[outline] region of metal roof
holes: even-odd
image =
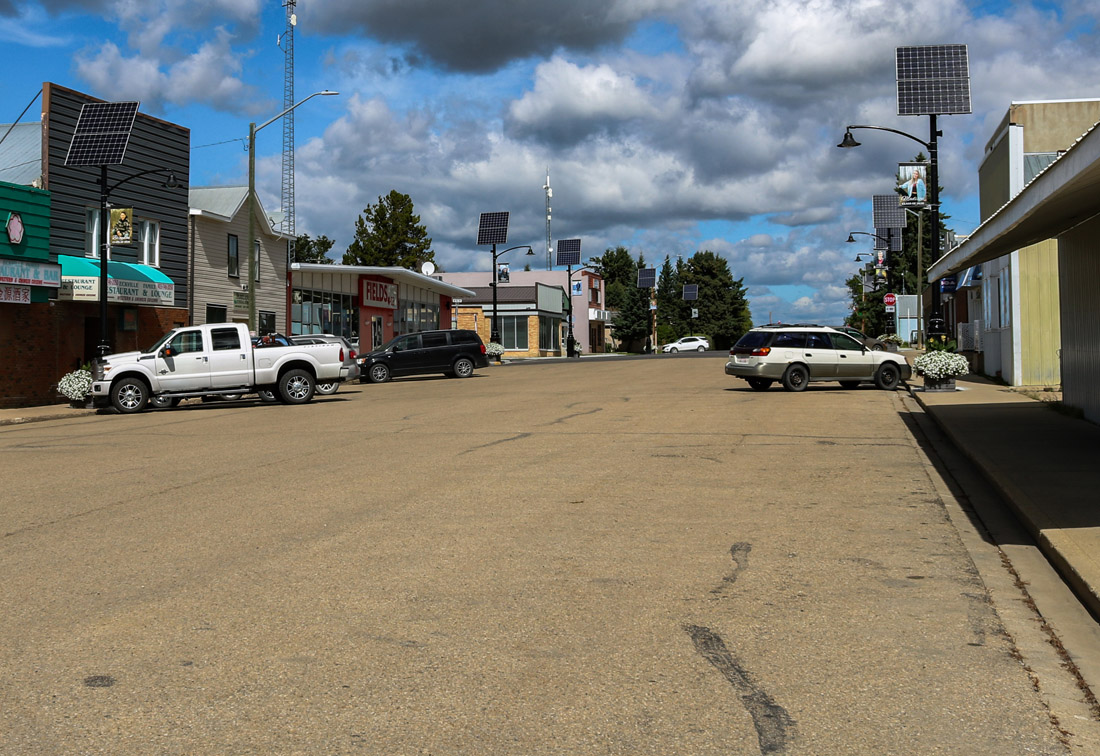
[[[0,124],[0,138],[11,128],[6,138],[0,144],[0,181],[16,184],[30,185],[42,176],[42,126],[40,122],[16,124],[13,129],[10,124]]]
[[[416,286],[451,297],[464,298],[474,296],[474,291],[445,283],[437,278],[425,275],[405,268],[394,266],[360,266],[314,263],[292,263],[290,271],[352,275],[376,275],[386,277],[396,281]]]
[[[188,194],[190,214],[230,223],[244,207],[248,192],[247,186],[225,186],[223,187],[191,187]],[[273,215],[266,212],[258,196],[257,203],[260,211],[259,216],[267,220],[266,233],[293,240],[294,236],[284,233],[277,229]]]
[[[1100,124],[1094,124],[1077,142],[1055,160],[1018,194],[984,222],[961,244],[935,262],[929,270],[928,279],[933,281],[980,263],[992,260],[1028,246],[1055,237],[1100,214]]]

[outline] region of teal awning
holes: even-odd
[[[173,284],[172,279],[158,269],[150,266],[116,261],[108,261],[107,270],[109,279],[143,281],[166,284]],[[100,277],[100,267],[99,260],[93,258],[58,255],[58,262],[61,266],[62,277],[79,278]]]
[[[107,261],[108,283],[108,303],[156,305],[172,307],[174,303],[174,281],[160,270],[151,266],[115,261]],[[58,255],[58,262],[61,267],[61,287],[58,293],[58,300],[77,301],[99,301],[100,262],[96,259],[83,257]]]

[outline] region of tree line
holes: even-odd
[[[623,348],[629,351],[645,351],[656,320],[657,344],[648,343],[651,349],[687,335],[706,336],[714,349],[727,349],[753,326],[743,278],[734,279],[726,259],[708,250],[698,251],[686,260],[678,256],[674,265],[667,254],[657,276],[655,290],[638,287],[638,272],[648,267],[642,253],[635,259],[625,247],[618,246],[589,261],[593,268],[605,281],[606,309],[616,312],[612,320],[612,332]],[[683,287],[690,284],[698,286],[698,299],[690,301],[683,300]],[[650,309],[654,301],[657,309]],[[692,317],[694,309],[698,317]]]

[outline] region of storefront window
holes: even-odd
[[[502,344],[506,350],[517,350],[528,351],[527,316],[502,316],[499,330],[501,334]]]
[[[350,339],[358,338],[358,297],[347,294],[301,289],[293,289],[291,297],[290,331],[292,335],[300,335],[316,333],[326,333],[343,336]]]
[[[539,349],[545,351],[557,351],[560,347],[560,319],[544,316],[539,317]]]

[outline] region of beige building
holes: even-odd
[[[958,296],[968,296],[968,319],[970,331],[979,333],[985,373],[1017,386],[1053,386],[1061,383],[1061,332],[1057,242],[1051,237],[982,264],[980,298],[975,287]],[[1100,119],[1100,100],[1068,100],[1056,101],[1013,102],[985,148],[985,156],[979,169],[980,210],[983,223],[1005,206]]]
[[[189,192],[190,216],[188,229],[191,283],[189,307],[192,324],[216,322],[249,322],[249,287],[254,287],[257,319],[255,328],[259,334],[274,332],[288,333],[288,260],[293,237],[276,230],[273,222],[257,200],[259,208],[255,224],[256,270],[249,271],[248,239],[249,225],[246,200],[248,189],[243,187],[192,187]]]

